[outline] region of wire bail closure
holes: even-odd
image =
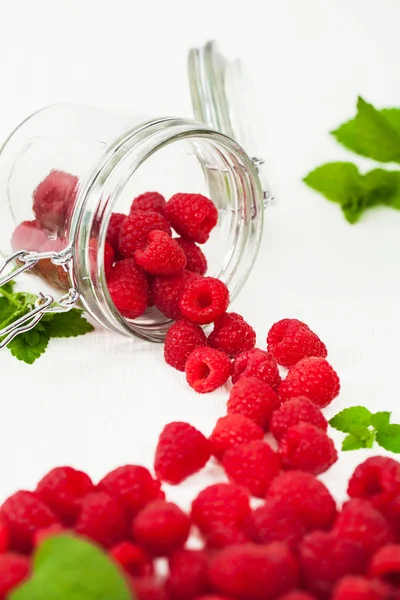
[[[63,295],[56,301],[51,295],[38,292],[36,301],[29,312],[7,326],[0,330],[0,349],[4,348],[11,341],[18,335],[26,332],[34,328],[46,313],[54,313],[67,312],[76,305],[79,299],[79,293],[73,286],[67,293]],[[13,280],[22,273],[32,268],[41,260],[49,258],[54,265],[61,266],[65,271],[69,270],[69,264],[72,259],[71,247],[68,247],[58,253],[54,252],[32,252],[21,250],[6,258],[0,265],[0,287]],[[17,260],[23,264],[2,277],[1,276],[10,264]]]

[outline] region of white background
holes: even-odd
[[[275,320],[288,316],[303,319],[327,342],[330,360],[341,376],[342,393],[326,413],[330,416],[346,405],[361,403],[372,409],[391,409],[400,423],[399,339],[400,335],[400,213],[383,209],[372,210],[357,226],[348,226],[338,208],[307,188],[300,180],[308,171],[328,160],[353,160],[327,133],[354,113],[357,94],[379,106],[400,106],[399,49],[398,30],[400,3],[396,0],[205,0],[194,3],[178,0],[143,2],[132,0],[15,0],[2,3],[0,14],[1,111],[0,139],[35,109],[56,101],[74,101],[156,115],[192,116],[185,68],[188,49],[214,37],[229,56],[240,56],[247,63],[263,115],[265,133],[262,146],[276,203],[267,210],[264,236],[258,262],[234,309],[249,319],[258,332],[260,347],[264,347],[267,330]],[[162,347],[99,330],[77,340],[53,340],[46,354],[32,366],[17,362],[6,350],[0,356],[1,383],[0,446],[2,459],[0,499],[19,488],[30,488],[52,465],[69,464],[85,469],[96,479],[111,468],[127,462],[151,465],[157,436],[166,421],[187,420],[208,435],[216,419],[225,410],[226,390],[200,397],[187,387],[181,375],[163,364]],[[325,478],[338,496],[343,496],[346,476],[365,454],[361,451],[344,455]],[[180,490],[171,491],[171,497],[187,501],[199,485],[220,475],[217,467],[210,467],[205,475],[194,477]],[[354,158],[362,167],[369,167],[368,161]],[[30,277],[20,285],[33,288]]]

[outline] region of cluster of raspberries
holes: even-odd
[[[194,499],[188,513],[166,499],[159,480],[142,466],[127,465],[117,468],[95,485],[87,475],[70,467],[55,468],[40,481],[34,491],[20,491],[8,498],[0,508],[0,599],[5,600],[9,592],[30,576],[32,555],[37,545],[49,536],[63,534],[84,536],[101,546],[119,566],[137,600],[397,600],[400,592],[400,463],[388,457],[372,457],[356,468],[348,484],[349,499],[339,510],[326,486],[312,474],[299,470],[280,473],[266,484],[257,508],[252,507],[249,487],[243,482],[216,483],[202,490]],[[188,475],[188,464],[203,463],[207,455],[205,438],[189,425],[174,423],[162,432],[157,452],[156,464],[160,480],[176,483]],[[167,573],[161,576],[157,571],[158,558],[167,559]],[[251,459],[242,467],[242,473],[256,465]],[[260,466],[274,461],[266,454]],[[264,478],[265,470],[258,477]]]

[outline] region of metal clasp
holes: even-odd
[[[0,349],[5,347],[8,343],[18,335],[34,328],[46,313],[63,312],[69,311],[79,300],[79,293],[73,286],[68,292],[60,297],[56,302],[51,295],[46,295],[41,292],[37,293],[37,298],[31,310],[21,317],[4,328],[0,330],[0,338],[6,337],[0,341]],[[0,265],[0,277],[4,272],[8,266],[18,260],[22,265],[0,278],[0,287],[13,280],[22,273],[32,268],[42,259],[50,259],[52,263],[63,268],[68,272],[68,264],[72,259],[71,248],[66,248],[58,253],[54,252],[32,252],[21,250],[6,258]]]
[[[263,193],[263,197],[264,209],[274,200],[274,198],[270,190],[264,174],[263,172],[262,165],[264,165],[265,161],[262,157],[252,157],[252,161],[257,171],[260,180]]]

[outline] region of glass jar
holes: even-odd
[[[152,306],[143,315],[135,320],[127,319],[118,312],[109,294],[105,276],[104,251],[108,225],[112,212],[127,213],[133,197],[149,190],[157,190],[167,198],[177,192],[202,193],[213,201],[218,211],[218,223],[204,249],[208,263],[207,274],[226,282],[233,300],[246,281],[258,252],[263,223],[263,208],[269,192],[260,182],[261,160],[257,156],[250,131],[241,125],[241,113],[250,108],[240,93],[244,86],[239,63],[229,63],[222,58],[214,43],[210,42],[203,48],[191,51],[189,57],[189,79],[196,121],[178,118],[149,119],[78,105],[53,105],[36,112],[15,129],[0,150],[0,237],[2,255],[10,258],[4,262],[2,275],[11,261],[17,262],[18,271],[31,270],[65,292],[58,300],[57,310],[67,310],[78,302],[101,325],[125,335],[137,335],[153,341],[161,341],[172,322]],[[40,235],[40,243],[29,234],[24,238],[13,233],[18,224],[33,220],[33,196],[40,183],[54,170],[66,177],[62,221],[53,206],[41,217],[44,222]],[[54,308],[52,295],[38,294],[38,301],[30,314],[5,332],[10,337],[36,323],[45,312]],[[0,284],[10,277],[4,276]]]

